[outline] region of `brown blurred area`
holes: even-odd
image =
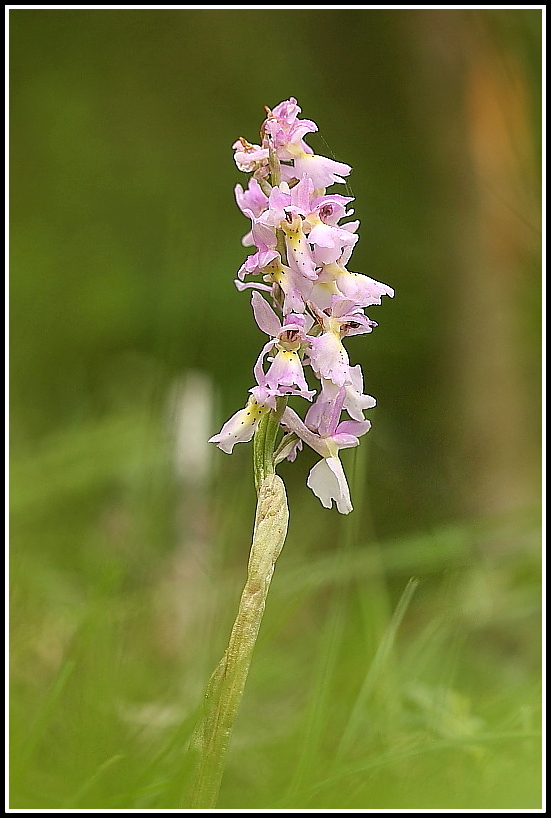
[[[490,19],[481,15],[441,11],[407,12],[403,17],[412,36],[419,70],[413,81],[412,104],[417,104],[433,154],[435,171],[441,183],[441,198],[435,209],[441,236],[442,285],[447,293],[446,317],[449,321],[446,350],[452,353],[442,369],[443,383],[434,387],[447,389],[446,418],[449,446],[447,454],[459,511],[467,516],[481,517],[530,508],[540,493],[540,376],[533,329],[526,314],[539,304],[541,289],[541,214],[540,182],[532,79],[515,42],[500,32],[500,18]]]

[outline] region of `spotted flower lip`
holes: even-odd
[[[281,231],[284,236],[289,266],[295,270],[305,278],[314,281],[317,279],[317,270],[310,245],[305,236],[302,224],[302,219],[297,215],[290,215],[289,219],[282,222]]]
[[[350,335],[369,334],[378,324],[364,313],[366,308],[380,305],[384,296],[394,297],[394,289],[368,276],[346,269],[358,238],[359,220],[350,220],[352,197],[326,191],[331,185],[344,183],[352,168],[345,163],[316,154],[305,138],[319,129],[313,121],[300,118],[301,109],[294,96],[267,110],[260,132],[261,144],[254,144],[241,137],[233,144],[237,168],[252,175],[246,187],[238,183],[233,190],[238,208],[250,222],[241,244],[252,249],[238,271],[234,284],[239,291],[252,289],[251,306],[257,326],[267,337],[253,367],[255,381],[246,406],[234,414],[210,440],[228,454],[237,443],[250,441],[263,417],[273,411],[282,412],[280,423],[285,435],[275,454],[275,463],[285,459],[293,462],[303,448],[309,447],[321,457],[308,474],[307,484],[326,509],[334,505],[342,515],[352,511],[350,492],[339,454],[341,449],[355,447],[371,425],[363,413],[376,405],[375,398],[365,393],[361,365],[351,365],[344,341]],[[310,403],[303,420],[293,408],[283,407],[289,397],[302,398]],[[308,382],[317,379],[317,390]]]
[[[270,408],[267,404],[259,403],[252,395],[246,406],[234,414],[223,426],[220,433],[211,437],[208,442],[216,443],[221,450],[231,455],[235,443],[251,441],[260,419]]]
[[[340,387],[351,382],[349,357],[338,333],[327,331],[311,340],[308,353],[311,366],[318,377],[328,380]]]
[[[315,394],[315,390],[309,390],[304,374],[302,363],[297,352],[284,349],[272,342],[268,342],[261,352],[254,369],[254,373],[259,386],[266,387],[275,395],[279,397],[298,395],[310,401]],[[275,347],[276,353],[266,373],[263,368],[263,361],[266,354]]]

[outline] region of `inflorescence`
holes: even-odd
[[[257,325],[268,337],[254,367],[256,385],[250,389],[249,403],[226,422],[218,434],[209,439],[229,454],[236,443],[250,441],[261,418],[291,396],[299,396],[312,403],[303,419],[287,405],[279,418],[285,434],[274,457],[293,461],[305,443],[323,458],[310,470],[307,483],[326,508],[331,508],[333,499],[340,513],[352,511],[349,489],[338,450],[359,445],[359,439],[371,426],[363,411],[375,407],[376,399],[363,393],[363,377],[360,365],[351,366],[342,338],[371,332],[377,324],[365,315],[364,308],[381,304],[382,295],[394,296],[394,289],[367,276],[345,269],[357,239],[358,220],[338,223],[354,213],[346,208],[354,198],[325,192],[333,183],[343,183],[352,169],[349,165],[318,155],[304,142],[305,134],[319,130],[313,121],[298,118],[301,109],[293,97],[268,112],[261,128],[261,144],[251,144],[241,137],[233,146],[238,169],[252,175],[245,191],[239,183],[235,188],[235,198],[242,213],[251,220],[251,230],[243,237],[242,244],[256,248],[239,269],[235,283],[238,290],[253,289],[251,306]],[[309,388],[303,367],[308,366],[319,381],[319,393]],[[265,282],[245,282],[245,277],[257,275]],[[340,420],[344,411],[349,419]]]

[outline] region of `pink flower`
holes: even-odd
[[[290,145],[297,146],[306,153],[313,153],[312,149],[302,141],[306,133],[318,131],[317,125],[310,120],[298,120],[298,114],[302,111],[294,98],[290,99],[279,104],[271,111],[268,110],[268,115],[263,125],[263,131],[266,136],[264,144],[269,143],[276,151],[280,160],[287,161],[293,159],[293,154],[289,149]]]
[[[313,182],[305,176],[300,182],[290,188],[286,181],[271,189],[267,204],[267,209],[262,218],[262,222],[273,227],[280,227],[282,223],[289,220],[289,216],[299,215],[305,217],[310,212],[313,189]]]
[[[381,305],[382,295],[394,296],[394,290],[389,286],[364,275],[350,272],[343,267],[335,265],[336,270],[335,275],[335,281],[339,290],[346,298],[355,302],[357,306],[364,307],[375,305]]]
[[[273,281],[277,283],[284,295],[282,310],[284,316],[292,312],[300,314],[305,311],[306,304],[310,297],[314,284],[312,280],[304,276],[294,267],[288,267],[280,264],[279,270],[272,274]]]
[[[295,98],[291,97],[291,98],[278,104],[268,115],[268,122],[272,117],[282,125],[292,126],[296,122],[298,115],[303,110],[299,107]]]
[[[353,210],[346,211],[346,205],[355,199],[352,197],[347,197],[337,194],[330,194],[321,196],[315,198],[312,203],[313,212],[316,214],[320,221],[326,224],[335,225],[341,218],[349,216],[353,214]]]
[[[269,150],[258,145],[251,144],[241,137],[232,146],[235,151],[234,158],[238,169],[245,172],[253,172],[267,164],[269,155]]]
[[[311,339],[308,355],[313,369],[320,377],[331,381],[339,387],[352,383],[348,355],[342,341],[344,336],[371,332],[376,323],[365,316],[361,308],[357,307],[354,302],[332,295],[332,306],[322,312],[316,311],[316,316],[324,331],[321,335]]]
[[[268,205],[268,198],[261,188],[257,180],[253,177],[249,180],[248,189],[244,191],[241,185],[237,184],[234,189],[236,201],[240,210],[247,216],[251,218],[258,218],[266,209]]]
[[[333,422],[327,430],[327,434],[322,435],[310,430],[293,410],[287,407],[284,412],[282,418],[282,424],[293,432],[323,457],[337,456],[339,449],[359,446],[359,437],[366,433],[371,426],[370,420],[359,421],[352,420],[336,423],[336,412],[333,418]]]
[[[284,233],[288,264],[306,278],[312,280],[316,280],[316,266],[312,257],[311,249],[304,233],[303,222],[306,215],[309,211],[313,186],[311,180],[304,178],[291,189],[285,182],[271,190],[268,202],[268,207],[258,219],[257,224],[269,229],[280,229]]]
[[[283,293],[282,312],[284,316],[293,313],[300,314],[304,312],[315,283],[301,275],[297,270],[282,264],[279,254],[275,251],[266,250],[249,257],[238,273],[242,277],[247,274],[262,273],[265,282],[271,282],[271,284],[243,283],[239,280],[234,281],[236,288],[240,291],[249,288],[270,292],[274,301],[278,301],[278,289]]]
[[[208,442],[216,443],[219,448],[226,453],[231,454],[236,443],[250,441],[253,436],[260,419],[266,412],[270,410],[270,406],[259,403],[252,395],[246,406],[234,414],[223,426],[220,433],[211,437]]]
[[[336,386],[332,381],[322,379],[322,389],[314,404],[309,409],[305,418],[305,426],[323,437],[334,435],[338,428],[341,432],[347,428],[339,424],[342,409],[346,410],[353,419],[361,423],[365,422],[363,411],[376,405],[375,399],[371,396],[363,394],[363,379],[360,364],[349,369],[351,383],[340,387]]]
[[[353,222],[343,226],[329,225],[321,222],[312,228],[308,236],[309,243],[315,245],[313,253],[313,258],[316,264],[319,265],[335,262],[342,254],[345,247],[353,247],[359,237],[352,231],[357,228],[359,222]]]
[[[314,183],[315,189],[321,189],[329,186],[334,183],[345,183],[344,176],[348,176],[352,169],[349,165],[318,155],[312,155],[302,152],[294,156],[294,162],[295,174],[297,178],[301,178],[305,175],[309,177]]]
[[[371,425],[369,421],[345,421],[337,425],[338,408],[332,407],[331,418],[324,435],[317,434],[309,429],[292,409],[286,407],[281,422],[324,458],[313,466],[309,474],[307,484],[326,508],[331,508],[333,500],[340,513],[346,514],[353,510],[347,480],[338,455],[339,449],[359,446],[359,437],[367,432]],[[343,399],[339,396],[337,404]]]
[[[239,280],[243,280],[246,274],[262,274],[267,266],[275,259],[279,259],[279,253],[272,247],[262,246],[256,253],[249,255],[243,264],[239,269],[237,275]]]
[[[278,396],[293,395],[298,395],[310,401],[316,390],[309,390],[304,374],[302,363],[300,357],[296,351],[286,350],[277,345],[276,352],[268,371],[264,374],[263,365],[263,360],[267,352],[275,345],[269,341],[263,349],[255,366],[254,373],[259,386],[267,387],[272,395]]]
[[[277,241],[275,230],[257,220],[253,220],[253,225],[250,233],[245,236],[243,241],[256,246],[257,252],[253,254],[249,255],[237,273],[239,279],[243,280],[244,276],[248,274],[257,274],[262,273],[265,267],[275,259],[279,259],[279,252],[275,249],[277,245]]]
[[[302,314],[290,314],[285,317],[285,324],[282,324],[274,311],[259,293],[255,292],[250,300],[257,325],[272,338],[263,348],[255,365],[254,372],[258,385],[269,389],[272,394],[281,396],[295,394],[310,400],[316,391],[309,390],[304,374],[303,367],[299,352],[303,344],[308,344],[309,339],[306,335],[306,330],[310,328],[313,321]],[[273,349],[276,353],[268,370],[264,372],[263,364],[265,355]]]
[[[309,359],[313,369],[319,377],[330,380],[336,385],[340,387],[347,383],[351,383],[349,359],[348,354],[342,343],[340,336],[337,332],[328,331],[317,337],[313,337],[310,342]]]
[[[336,225],[340,218],[350,215],[354,211],[346,211],[346,204],[354,199],[337,195],[319,196],[312,200],[315,183],[305,175],[298,184],[291,188],[284,182],[278,187],[272,189],[268,203],[268,207],[262,214],[260,221],[271,226],[286,229],[286,223],[292,223],[298,215],[302,221],[302,231],[308,238],[308,244],[314,245],[313,258],[316,264],[326,264],[337,261],[342,255],[345,247],[352,247],[359,238],[354,233],[360,223],[356,221],[340,226]]]
[[[294,177],[301,180],[305,174],[312,180],[315,188],[319,189],[327,187],[335,182],[344,182],[343,176],[347,176],[351,170],[350,166],[325,157],[315,155],[311,147],[306,144],[303,139],[306,133],[318,131],[317,125],[310,120],[298,120],[298,114],[302,111],[293,97],[276,106],[272,111],[268,111],[268,116],[263,125],[263,131],[266,137],[262,144],[266,147],[271,143],[281,161],[294,161]]]

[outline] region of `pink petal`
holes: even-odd
[[[258,326],[262,330],[268,335],[272,337],[277,336],[281,329],[281,323],[274,310],[259,293],[254,292],[251,299],[251,303],[255,319]]]

